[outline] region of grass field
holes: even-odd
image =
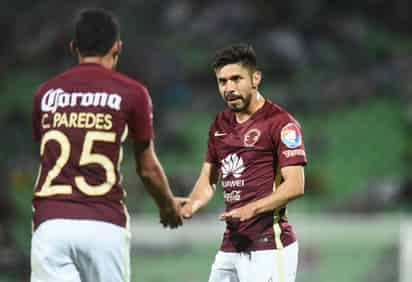
[[[320,254],[319,260],[315,265],[308,267],[302,265],[303,270],[298,271],[297,282],[366,282],[368,276],[377,266],[379,259],[385,252],[385,246],[380,246],[357,246],[347,242],[336,242],[335,244],[324,247],[319,250]],[[138,255],[133,258],[132,274],[133,274],[132,282],[168,282],[172,281],[187,282],[202,282],[208,280],[209,271],[217,248],[212,246],[198,246],[183,254],[176,253],[159,256],[148,256]]]
[[[316,217],[298,216],[294,223],[296,227],[300,243],[299,264],[298,274],[296,282],[361,282],[372,281],[368,278],[376,274],[377,270],[385,271],[385,265],[381,265],[382,259],[394,245],[398,245],[399,231],[399,223],[396,215],[391,217],[333,217]],[[216,239],[212,242],[203,241],[198,243],[178,244],[180,247],[175,248],[157,249],[153,246],[151,250],[144,244],[145,238],[139,238],[139,234],[135,234],[135,240],[139,242],[139,246],[146,246],[142,249],[136,248],[132,259],[132,266],[133,282],[168,282],[172,281],[187,282],[200,282],[207,281],[209,271],[220,242]],[[190,235],[194,237],[206,230],[202,225],[213,227],[213,223],[209,221],[204,223],[198,222],[199,227],[197,232],[190,231]],[[157,229],[151,226],[140,226],[139,229]],[[397,267],[396,258],[392,260],[393,265],[388,267]],[[155,232],[159,237],[162,233]],[[166,232],[162,236],[168,236]],[[175,242],[171,237],[171,241]]]
[[[137,255],[132,258],[132,282],[168,282],[172,281],[187,282],[196,282],[207,281],[208,276],[211,265],[216,252],[217,245],[211,245],[207,246],[196,246],[189,250],[184,250],[180,252],[174,251],[160,255],[151,255],[147,256],[141,255]]]

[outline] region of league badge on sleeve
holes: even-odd
[[[299,127],[294,123],[289,123],[283,127],[281,131],[281,139],[282,143],[286,145],[289,148],[293,149],[299,147],[302,143],[302,138]]]

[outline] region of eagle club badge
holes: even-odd
[[[244,146],[249,147],[251,147],[255,145],[258,141],[261,134],[260,130],[255,128],[253,129],[248,130],[244,136]]]
[[[289,123],[283,127],[281,131],[281,139],[282,143],[286,145],[289,148],[293,149],[299,147],[302,143],[302,139],[299,127],[294,123]]]

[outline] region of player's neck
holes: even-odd
[[[102,66],[107,69],[112,70],[113,66],[113,59],[107,56],[101,57],[95,56],[91,56],[89,57],[79,57],[79,64],[91,63],[98,64]]]
[[[235,113],[236,121],[239,123],[243,123],[250,119],[250,117],[260,109],[262,108],[265,102],[265,100],[263,96],[258,92],[257,91],[252,99],[250,104],[248,108],[241,112],[237,112]]]

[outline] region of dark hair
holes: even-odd
[[[256,70],[257,66],[256,59],[256,55],[254,50],[252,46],[245,44],[235,44],[237,45],[232,45],[224,48],[216,52],[212,66],[215,71],[220,68],[226,65],[238,63],[252,70]]]
[[[108,11],[101,9],[85,9],[81,10],[75,22],[75,30],[74,47],[77,48],[81,56],[103,56],[107,54],[115,41],[119,39],[119,25],[115,17]]]

